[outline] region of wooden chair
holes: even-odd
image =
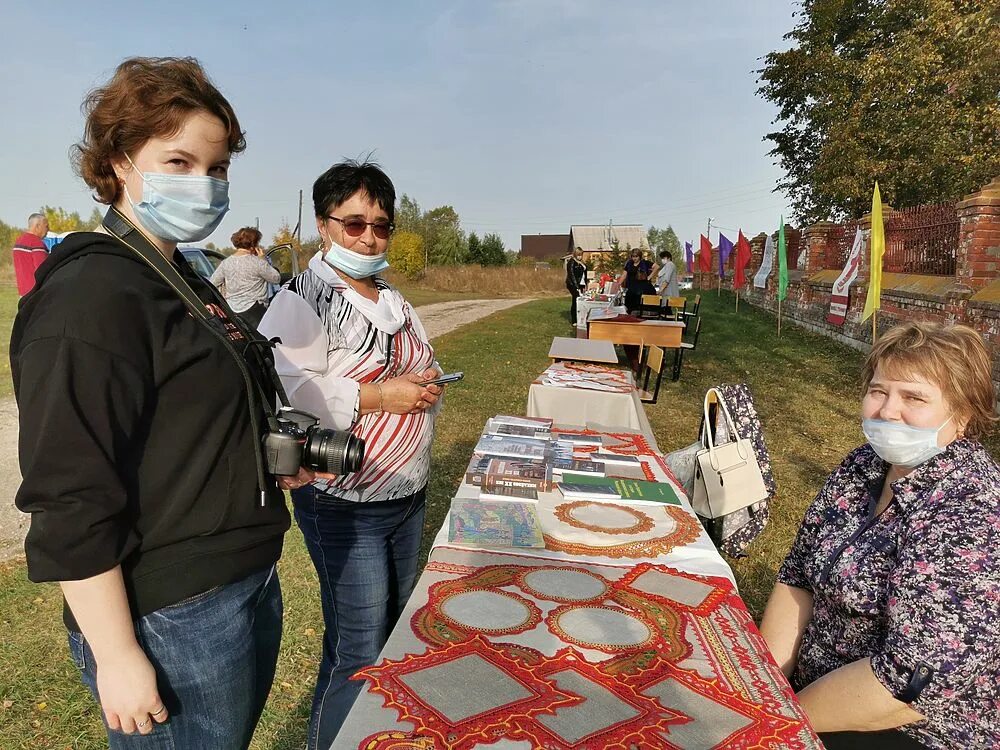
[[[672,381],[676,382],[680,376],[684,352],[687,350],[695,350],[699,339],[702,319],[698,317],[696,322],[694,334],[693,338],[691,342],[682,342],[680,347],[675,350],[675,356],[672,371]]]
[[[664,360],[664,350],[660,347],[651,345],[647,349],[646,361],[642,367],[643,375],[641,386],[639,390],[640,402],[655,404],[657,400],[662,379]],[[652,373],[656,374],[655,384],[652,392],[649,391],[649,383]]]
[[[693,307],[692,307],[691,311],[684,310],[683,316],[687,318],[697,318],[699,314],[701,299],[701,293],[695,295]]]
[[[673,319],[682,319],[686,310],[687,300],[688,299],[682,296],[672,297],[667,298],[667,307],[673,314]]]
[[[657,318],[661,317],[662,309],[662,301],[660,295],[642,295],[640,306],[640,317],[647,318]]]

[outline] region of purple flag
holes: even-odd
[[[691,242],[685,242],[685,255],[687,270],[689,274],[693,274],[693,250]]]
[[[722,279],[725,275],[725,265],[732,251],[734,246],[732,242],[722,234],[720,232],[719,239],[719,274]]]

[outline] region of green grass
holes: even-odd
[[[751,610],[759,616],[772,585],[776,569],[792,540],[803,511],[828,474],[849,450],[860,443],[858,378],[862,354],[790,325],[776,338],[774,317],[743,304],[735,315],[732,295],[710,292],[702,298],[703,329],[697,350],[686,359],[679,383],[663,382],[658,403],[646,409],[661,449],[666,452],[689,444],[695,439],[704,391],[711,384],[745,381],[751,386],[763,421],[778,487],[769,528],[751,547],[747,558],[732,563],[742,594]],[[566,318],[568,299],[544,299],[507,310],[439,338],[435,348],[445,371],[464,370],[465,381],[449,387],[435,438],[423,554],[440,526],[485,419],[496,413],[524,413],[529,382],[548,364],[547,353],[552,336],[570,334]],[[98,711],[81,684],[68,656],[60,615],[60,598],[56,586],[27,583],[23,562],[0,567],[0,706],[0,737],[3,750],[27,748],[98,748],[104,746]],[[297,529],[289,533],[280,567],[285,604],[285,629],[276,681],[253,745],[257,750],[291,750],[303,745],[322,628],[316,577]]]
[[[0,284],[0,343],[3,349],[0,359],[0,397],[10,396],[13,392],[11,380],[9,354],[8,354],[11,332],[19,298],[15,285]]]

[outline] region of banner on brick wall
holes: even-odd
[[[846,261],[844,269],[832,287],[830,309],[826,319],[829,323],[839,326],[844,325],[849,302],[849,290],[851,285],[857,277],[860,261],[864,248],[864,241],[862,231],[859,227],[856,232],[852,247]]]
[[[767,279],[771,273],[773,265],[775,252],[774,242],[772,236],[768,235],[766,241],[761,265],[754,277],[753,283],[755,288],[765,288]]]

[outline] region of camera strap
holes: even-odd
[[[213,286],[209,288],[215,302],[223,311],[230,324],[236,327],[246,342],[244,356],[239,356],[227,333],[222,319],[210,312],[207,306],[183,277],[175,265],[153,246],[140,230],[112,206],[103,220],[104,228],[146,262],[173,290],[185,304],[194,318],[202,322],[227,344],[227,349],[235,354],[241,369],[245,369],[246,356],[252,357],[258,370],[268,376],[278,398],[283,406],[291,406],[282,384],[272,364],[263,353],[264,349],[272,347],[276,341],[268,341],[254,330],[249,329]],[[259,380],[252,373],[247,372],[260,395],[269,422],[277,416],[271,401]]]
[[[216,290],[208,284],[209,290],[218,305],[247,342],[244,355],[237,351],[221,318],[213,314],[172,263],[142,234],[140,230],[114,207],[109,207],[102,223],[105,230],[140,258],[161,277],[185,304],[193,318],[205,327],[222,343],[233,358],[245,381],[252,425],[255,434],[260,435],[259,420],[255,405],[256,400],[260,400],[270,431],[279,430],[278,417],[271,399],[258,378],[248,365],[246,355],[253,357],[258,370],[268,374],[278,397],[284,406],[289,406],[288,398],[273,365],[263,354],[263,350],[274,345],[255,331],[249,331]],[[265,504],[267,487],[274,484],[267,481],[261,449],[258,445],[256,452],[259,488],[261,492],[261,505]]]

